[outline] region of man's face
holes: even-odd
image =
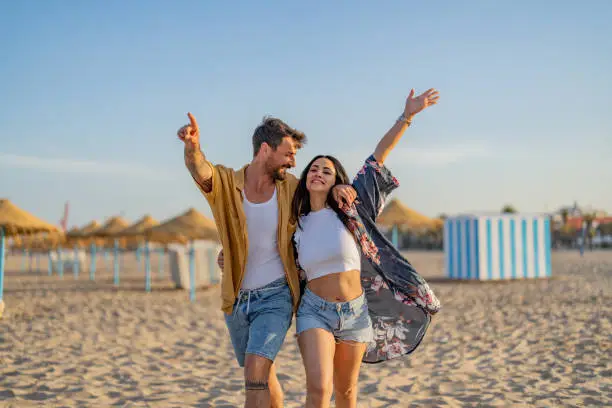
[[[296,166],[295,157],[297,150],[297,143],[290,137],[284,137],[281,143],[276,150],[270,149],[266,162],[267,166],[269,172],[275,180],[284,180],[286,176],[286,171]]]

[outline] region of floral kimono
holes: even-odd
[[[349,217],[348,227],[360,246],[362,256],[361,267],[361,279],[367,301],[374,332],[374,339],[369,345],[362,361],[366,363],[376,363],[409,354],[416,349],[422,340],[431,321],[431,316],[440,310],[440,303],[426,282],[414,269],[411,265],[377,228],[376,219],[382,210],[386,198],[399,184],[397,180],[385,166],[378,163],[372,154],[365,162],[353,181],[352,185],[357,192],[358,197],[353,206],[341,208]]]

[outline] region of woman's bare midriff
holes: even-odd
[[[307,286],[313,293],[329,302],[346,302],[357,298],[362,294],[361,275],[360,271],[356,270],[342,272],[329,274],[312,280],[308,282]]]

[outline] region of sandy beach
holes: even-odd
[[[0,407],[241,407],[243,402],[242,373],[235,361],[219,307],[219,286],[198,291],[195,304],[188,301],[188,292],[175,290],[167,274],[158,277],[157,260],[153,258],[153,293],[144,293],[144,275],[133,254],[126,255],[119,289],[112,286],[111,262],[99,261],[97,281],[92,283],[84,273],[76,281],[70,272],[62,278],[47,275],[46,260],[42,261],[41,270],[21,271],[21,257],[9,256],[5,284],[6,314],[0,322]],[[612,406],[612,252],[587,252],[582,259],[577,252],[553,252],[553,278],[549,280],[528,280],[509,282],[452,282],[442,278],[443,257],[442,253],[409,252],[405,254],[428,280],[444,306],[435,319],[422,345],[412,356],[376,365],[363,365],[360,381],[360,407],[477,407],[496,406],[521,407]],[[292,327],[277,361],[288,408],[302,406],[305,399],[305,377]]]

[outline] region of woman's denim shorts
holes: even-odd
[[[337,341],[347,341],[363,343],[370,343],[373,339],[373,334],[372,323],[369,314],[364,292],[358,298],[345,302],[329,302],[315,294],[307,288],[306,288],[297,312],[296,327],[297,335],[309,329],[318,328],[325,330],[333,334]]]

